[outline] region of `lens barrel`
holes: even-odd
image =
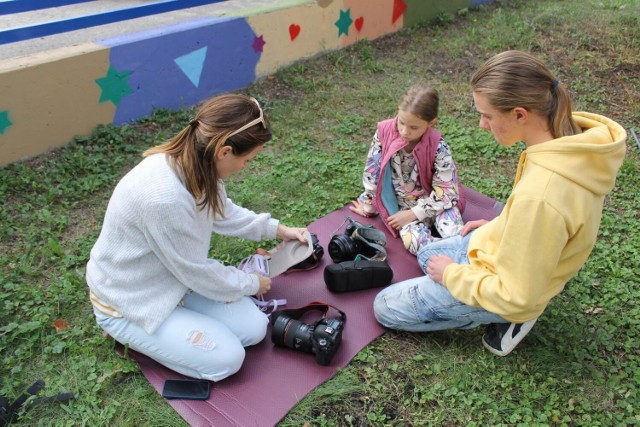
[[[331,258],[334,263],[338,263],[355,259],[355,258],[359,251],[359,245],[352,237],[345,234],[340,234],[332,237],[328,245],[328,251]]]
[[[312,326],[285,315],[279,315],[273,323],[271,337],[274,344],[283,346],[309,353],[313,353],[313,344],[311,339],[313,330]]]

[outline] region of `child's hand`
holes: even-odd
[[[470,221],[464,224],[463,228],[461,230],[461,235],[464,236],[468,234],[470,232],[489,222],[489,221],[482,219],[480,220],[476,220]]]
[[[374,214],[368,213],[366,212],[364,203],[358,199],[351,201],[352,206],[349,207],[350,210],[355,213],[361,216],[365,217],[369,217],[374,216]]]
[[[412,222],[418,220],[415,214],[412,210],[408,209],[408,210],[399,211],[393,215],[389,216],[387,220],[388,224],[394,229],[399,230],[404,226]]]

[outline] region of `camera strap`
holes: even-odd
[[[266,277],[269,277],[269,272],[268,255],[257,253],[248,256],[242,260],[237,268],[249,274],[259,274]]]
[[[287,304],[287,299],[277,299],[265,300],[263,296],[257,297],[251,296],[250,299],[258,306],[261,311],[266,313],[268,317],[279,307]]]
[[[330,308],[332,308],[340,313],[340,319],[344,322],[346,322],[346,313],[334,306],[330,304],[315,301],[299,308],[279,310],[277,313],[287,314],[286,315],[297,320],[301,318],[305,313],[312,311],[320,311],[324,314],[322,317],[326,319]],[[271,322],[272,324],[278,316],[271,316]]]
[[[34,396],[43,388],[45,384],[44,381],[39,379],[28,388],[26,392],[21,395],[11,403],[3,396],[0,396],[0,426],[4,426],[7,424],[11,423],[17,419],[20,411],[23,407],[27,408],[31,405],[67,401],[75,398],[72,393],[61,393],[54,396],[38,398],[30,401],[28,401],[29,397]]]
[[[386,244],[386,237],[384,233],[372,226],[366,226],[353,222],[357,225],[352,237],[358,239],[366,245],[372,248],[377,252],[375,256],[368,258],[361,254],[356,255],[356,259],[364,258],[373,261],[384,261],[387,257],[387,253],[384,247]]]

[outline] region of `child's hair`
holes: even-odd
[[[164,152],[169,158],[171,165],[195,199],[200,207],[209,209],[214,216],[218,214],[222,216],[222,210],[219,189],[219,177],[215,163],[216,155],[223,146],[230,146],[234,155],[239,156],[250,152],[256,147],[265,144],[273,136],[257,100],[242,95],[224,94],[207,100],[198,111],[195,117],[190,120],[188,125],[170,141],[144,151],[144,156]],[[253,121],[258,121],[255,125],[242,129],[246,125]]]
[[[411,87],[401,98],[398,108],[429,122],[437,118],[439,105],[439,97],[438,93],[435,89],[418,84]]]
[[[472,90],[477,93],[485,95],[490,105],[503,112],[510,111],[517,107],[522,107],[543,117],[548,117],[550,129],[555,138],[577,134],[582,131],[572,119],[572,104],[567,90],[562,86],[543,62],[530,54],[520,51],[513,50],[500,53],[492,57],[479,69],[475,72],[471,79]]]

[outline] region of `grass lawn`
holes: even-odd
[[[359,194],[362,167],[376,122],[394,115],[400,95],[415,81],[434,85],[441,95],[440,129],[451,146],[464,184],[503,201],[509,194],[522,144],[506,150],[478,127],[479,117],[472,107],[468,81],[474,70],[492,54],[511,48],[530,51],[543,58],[572,93],[575,109],[603,114],[640,133],[640,0],[507,0],[454,15],[442,15],[437,22],[409,28],[389,36],[294,64],[242,90],[264,103],[275,137],[248,170],[227,183],[230,196],[238,203],[256,211],[268,211],[288,224],[303,226],[340,207]],[[599,239],[588,262],[551,304],[522,344],[507,358],[497,358],[481,348],[482,329],[421,334],[388,332],[365,348],[344,370],[303,399],[281,422],[280,426],[384,426],[439,425],[450,426],[520,425],[607,426],[640,424],[640,224],[640,145],[629,135],[626,157],[614,189],[606,201]],[[165,140],[186,125],[192,109],[158,112],[124,127],[105,126],[59,150],[0,169],[0,382],[0,394],[14,399],[39,377],[47,381],[43,396],[70,390],[78,397],[69,403],[34,406],[15,425],[106,426],[186,426],[176,412],[154,391],[132,361],[118,357],[94,321],[84,277],[89,252],[98,235],[109,196],[119,179],[140,160],[142,150]],[[210,255],[232,265],[257,247],[272,243],[213,237]],[[69,326],[57,332],[52,323],[63,318]]]

